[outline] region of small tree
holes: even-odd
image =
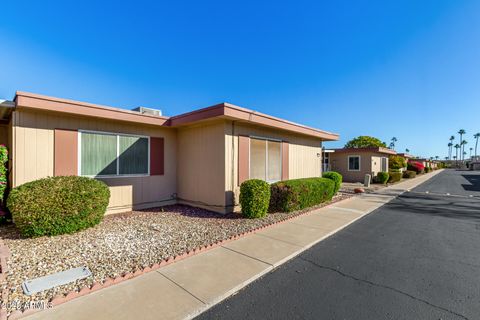
[[[389,169],[397,170],[403,168],[405,168],[407,165],[405,158],[397,155],[390,155],[389,158]]]
[[[380,140],[374,137],[368,136],[360,136],[351,140],[345,144],[345,148],[359,148],[378,147],[386,147],[386,144]]]

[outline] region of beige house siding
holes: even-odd
[[[387,158],[387,170],[388,168],[388,155],[384,154],[377,153],[371,152],[365,152],[360,150],[354,153],[338,152],[330,153],[330,158],[331,170],[338,172],[343,175],[343,181],[348,182],[363,182],[366,174],[371,174],[372,177],[377,175],[381,170],[381,158],[383,157]],[[360,171],[352,171],[348,170],[348,160],[349,156],[360,156]]]
[[[178,129],[177,137],[178,139],[178,194],[179,202],[206,208],[213,211],[225,213],[225,178],[224,174],[225,170],[225,122],[221,120]]]
[[[382,171],[382,167],[381,164],[382,158],[386,158],[386,165],[387,171],[388,173],[388,168],[389,162],[388,157],[387,155],[377,154],[376,155],[372,155],[372,175],[375,176],[380,172]]]
[[[276,130],[262,127],[252,126],[247,124],[229,121],[225,121],[225,177],[226,203],[231,205],[234,201],[238,205],[239,190],[238,181],[238,135],[253,136],[289,141],[289,179],[312,177],[320,177],[322,173],[321,140],[316,138],[292,134],[284,131]]]
[[[25,110],[17,111],[12,114],[11,156],[15,164],[12,171],[12,187],[31,181],[54,175],[54,129],[87,130],[117,133],[135,134],[165,138],[165,174],[160,176],[100,178],[110,187],[111,197],[107,213],[114,213],[163,205],[178,202],[192,205],[223,213],[232,211],[238,202],[239,189],[238,182],[238,135],[244,135],[261,137],[289,141],[289,179],[321,176],[322,159],[321,140],[317,138],[221,119],[202,122],[195,125],[171,129],[88,117],[68,116],[63,114]]]
[[[112,213],[157,206],[162,204],[173,203],[172,198],[176,191],[176,132],[170,129],[91,118],[73,117],[51,113],[36,113],[28,111],[14,111],[12,118],[14,124],[12,131],[12,156],[15,163],[13,167],[12,186],[14,187],[30,181],[54,175],[54,129],[58,128],[76,130],[80,129],[109,132],[145,135],[165,138],[165,175],[157,176],[113,178],[101,178],[105,183],[110,186],[111,196],[107,213]]]

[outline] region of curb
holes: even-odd
[[[359,195],[350,195],[348,198],[335,201],[328,204],[312,210],[307,210],[296,213],[275,222],[261,226],[251,230],[231,236],[231,237],[192,249],[176,256],[169,257],[151,265],[138,269],[133,272],[128,272],[114,278],[107,278],[101,282],[96,282],[89,286],[85,286],[78,291],[71,291],[65,294],[55,296],[49,302],[52,308],[54,307],[77,298],[97,291],[156,270],[160,268],[198,254],[224,245],[230,242],[269,228],[289,221],[298,217],[310,214],[315,211],[323,208],[327,208],[333,205],[351,200]],[[280,262],[267,268],[246,281],[230,290],[210,303],[192,313],[186,319],[192,319],[233,294],[252,282],[266,274],[272,270],[334,234],[381,207],[408,190],[404,190],[403,192],[397,195],[384,195],[392,198],[388,201],[377,207],[367,211],[360,216],[350,221],[344,225],[332,231],[311,243],[303,247]],[[45,309],[34,309],[16,310],[7,316],[7,311],[2,303],[2,308],[0,311],[0,320],[12,320],[19,319],[44,310]],[[6,257],[2,259],[2,248],[6,248],[6,252],[10,252],[1,238],[0,240],[0,257],[2,265],[4,259],[6,267]],[[438,170],[435,174],[418,184],[419,185],[444,170]],[[4,294],[8,294],[8,290],[3,290],[2,297],[3,301],[6,301]],[[2,279],[0,273],[0,280]]]
[[[107,278],[101,282],[96,282],[89,286],[85,286],[78,291],[74,290],[54,297],[49,301],[50,306],[54,307],[82,296],[86,295],[139,276],[149,272],[158,270],[160,268],[209,250],[216,248],[233,241],[288,221],[295,218],[309,214],[318,209],[324,208],[337,203],[349,200],[356,196],[350,196],[347,198],[332,202],[324,206],[311,210],[305,210],[269,224],[264,225],[248,231],[234,235],[228,238],[221,240],[192,249],[176,256],[167,257],[159,262],[136,270],[133,272],[128,272],[114,278]],[[47,309],[35,309],[15,310],[8,315],[7,310],[3,310],[4,305],[2,305],[2,310],[0,310],[0,320],[16,320]],[[259,277],[254,277],[249,283]],[[0,239],[1,243],[4,242]],[[8,290],[6,290],[8,295]],[[0,252],[1,254],[1,245]]]

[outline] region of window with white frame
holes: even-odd
[[[388,172],[388,158],[384,157],[382,157],[381,160],[381,171],[384,172]]]
[[[97,132],[81,131],[79,134],[80,143],[79,144],[79,174],[83,176],[117,176],[140,175],[149,175],[149,137],[142,136]]]
[[[351,171],[360,171],[360,156],[348,156],[348,170]]]
[[[282,162],[281,141],[259,138],[250,138],[250,179],[260,179],[265,181],[272,182],[281,180],[282,174]]]

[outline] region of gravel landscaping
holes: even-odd
[[[261,219],[246,219],[237,214],[220,215],[206,210],[180,205],[166,207],[106,216],[103,222],[92,228],[70,235],[34,238],[22,238],[13,225],[0,226],[0,236],[12,252],[8,262],[9,271],[1,289],[9,290],[8,301],[3,301],[9,311],[22,308],[25,303],[32,301],[49,300],[58,295],[103,281],[108,277],[114,277],[146,267],[170,257],[182,254],[188,250],[209,244],[276,222],[304,212],[270,214]],[[23,294],[21,284],[26,280],[81,266],[86,266],[92,271],[92,277],[29,296]],[[331,202],[336,202],[352,196],[351,194],[339,193]],[[316,208],[330,204],[326,203]]]

